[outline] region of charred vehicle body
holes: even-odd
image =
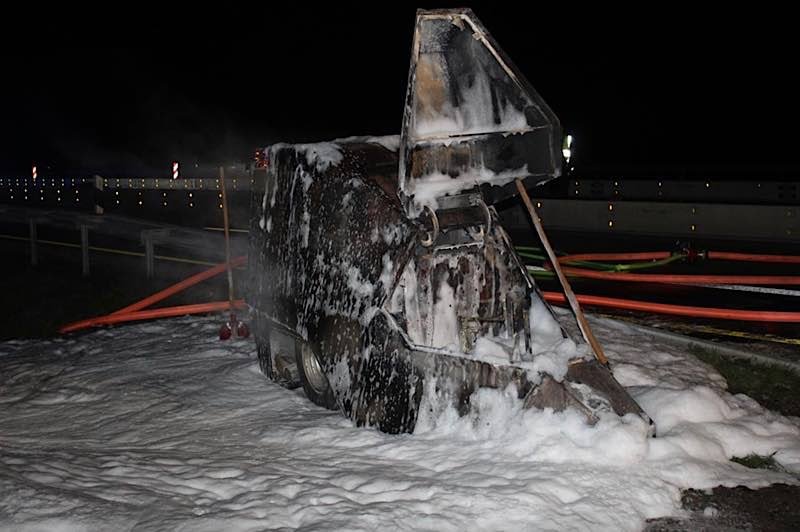
[[[521,177],[530,187],[559,176],[561,133],[558,120],[469,10],[418,11],[402,130],[400,137],[352,138],[319,144],[271,146],[263,151],[261,167],[255,171],[249,258],[250,294],[260,366],[268,377],[290,387],[300,385],[317,405],[340,410],[361,425],[372,425],[388,432],[411,431],[428,403],[422,398],[433,394],[463,412],[469,409],[470,395],[480,388],[504,388],[513,384],[527,407],[576,408],[592,423],[603,410],[646,416],[609,372],[559,327],[499,223],[494,204],[514,195],[513,180]]]

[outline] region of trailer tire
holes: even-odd
[[[317,355],[311,346],[308,343],[300,341],[295,351],[298,371],[303,388],[308,398],[317,405],[332,410],[338,410],[332,388],[319,362]]]
[[[265,338],[257,337],[256,339],[257,355],[260,369],[263,374],[271,380],[275,380],[274,372],[273,371],[269,337]]]

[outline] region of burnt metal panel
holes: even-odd
[[[341,162],[327,167],[311,164],[302,147],[279,145],[270,149],[268,167],[256,173],[250,233],[251,305],[305,340],[314,339],[325,317],[338,316],[358,320],[369,310],[380,306],[391,289],[385,282],[393,279],[387,270],[403,264],[406,250],[417,229],[406,219],[396,195],[387,194],[385,174],[375,172],[376,168],[395,168],[382,163],[394,160],[395,155],[380,146],[365,144],[331,144],[331,149],[341,152]]]
[[[400,189],[410,197],[427,176],[444,174],[454,178],[477,176],[489,204],[517,194],[507,184],[514,177],[526,178],[529,185],[541,184],[561,174],[561,127],[556,116],[469,9],[418,11],[416,21],[400,145]],[[454,182],[454,192],[463,184]]]

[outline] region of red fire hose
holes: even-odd
[[[645,252],[623,253],[592,253],[574,254],[561,256],[558,260],[563,263],[582,261],[607,261],[611,260],[626,261],[659,260],[671,257],[673,253],[666,251],[661,251],[657,252]]]
[[[559,257],[559,262],[592,261],[629,261],[662,260],[675,254],[668,251],[654,251],[656,252],[612,253],[587,253],[566,255]],[[790,255],[757,254],[708,250],[698,254],[710,260],[722,260],[750,262],[800,264],[800,256]]]
[[[782,255],[751,254],[732,252],[708,251],[706,254],[707,258],[713,260],[722,260],[741,261],[754,262],[777,263],[800,264],[800,256]]]
[[[124,308],[105,316],[90,318],[68,324],[60,328],[59,332],[63,334],[91,327],[124,322],[177,316],[221,311],[236,308],[242,308],[245,303],[241,300],[193,304],[146,310],[141,310],[147,307],[216,275],[227,271],[227,263],[222,263],[192,276]],[[246,255],[231,259],[231,267],[242,265],[246,263]]]
[[[705,307],[697,307],[657,303],[589,295],[577,295],[579,302],[586,305],[647,312],[692,317],[747,321],[783,323],[800,323],[800,312],[762,311]],[[543,292],[546,301],[553,303],[562,304],[566,302],[564,295],[558,292]]]
[[[563,267],[563,272],[568,275],[579,277],[604,280],[634,282],[696,284],[729,284],[752,285],[800,285],[800,276],[766,275],[698,275],[668,274],[642,274],[622,272],[606,272],[581,268]]]
[[[226,271],[227,265],[223,263],[189,277],[167,288],[149,296],[137,302],[112,313],[112,315],[125,314],[137,311],[152,305],[203,281]],[[246,263],[246,256],[241,256],[231,259],[231,267],[241,266]]]
[[[63,326],[59,332],[63,334],[91,327],[125,322],[205,313],[223,311],[231,309],[230,301],[222,301],[218,302],[212,302],[177,306],[123,313],[114,313],[109,315],[86,319]],[[243,300],[237,300],[233,302],[233,308],[243,308],[245,305]]]
[[[86,319],[63,326],[59,332],[66,333],[95,326],[142,320],[221,311],[245,307],[242,300],[202,303],[147,310],[143,309],[207,279],[226,271],[227,265],[223,263],[188,278],[109,315]],[[685,306],[589,295],[576,295],[579,303],[594,306],[691,317],[748,321],[792,323],[800,323],[800,312],[767,311]],[[800,276],[740,275],[701,275],[645,274],[599,271],[582,268],[564,267],[563,271],[567,274],[581,277],[606,280],[637,282],[696,284],[739,284],[800,285]],[[559,262],[618,260],[627,261],[663,260],[674,255],[666,251],[652,252],[620,253],[590,253],[570,255],[559,257]],[[800,256],[755,254],[709,251],[705,254],[708,259],[775,263],[800,264]],[[565,303],[564,295],[557,292],[544,292],[545,300],[554,303]],[[246,256],[231,259],[231,267],[246,264]]]

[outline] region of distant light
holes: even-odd
[[[572,153],[571,147],[573,142],[573,137],[569,133],[564,139],[562,146],[562,154],[568,165],[570,160],[571,159]]]
[[[37,167],[35,164],[33,167],[32,165],[32,178],[33,180],[37,179],[38,176]]]

